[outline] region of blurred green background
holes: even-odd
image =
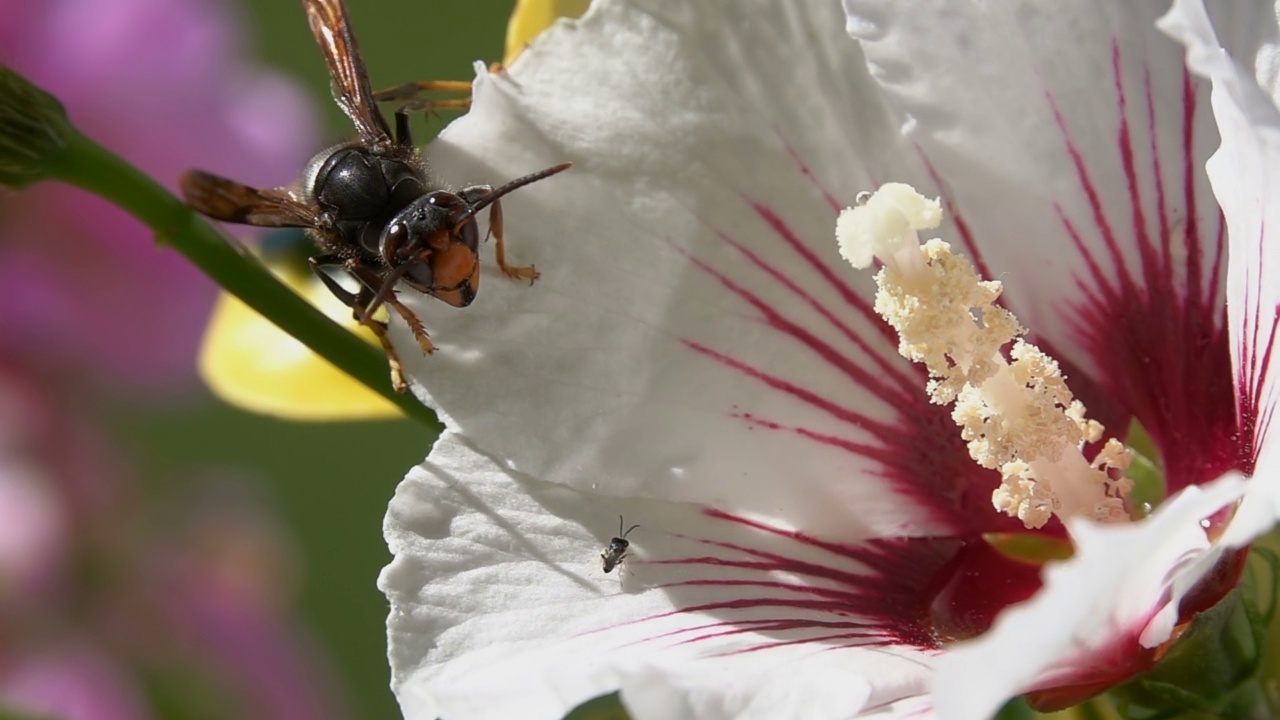
[[[400,715],[388,687],[385,635],[386,601],[374,584],[380,570],[390,559],[380,531],[387,503],[408,468],[424,459],[434,433],[410,420],[353,424],[297,424],[247,414],[205,397],[162,414],[113,409],[115,438],[141,467],[148,489],[157,492],[181,492],[171,480],[216,467],[261,480],[263,494],[293,533],[304,560],[299,610],[304,619],[340,670],[354,718],[392,718]],[[512,0],[483,0],[468,2],[417,2],[413,0],[348,0],[350,14],[375,89],[421,79],[472,79],[474,60],[499,61]],[[318,149],[351,134],[350,124],[329,98],[326,68],[311,36],[299,3],[282,0],[252,2],[238,2],[245,31],[243,50],[292,74],[311,91],[327,130]],[[448,116],[414,125],[419,141],[425,141],[442,127]]]

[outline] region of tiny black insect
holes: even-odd
[[[622,530],[624,523],[621,514],[619,520],[619,536],[612,538],[609,544],[601,553],[603,572],[608,573],[621,564],[627,555],[630,543],[626,538],[630,533],[640,525],[633,525],[624,532]]]

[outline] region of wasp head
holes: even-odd
[[[436,297],[456,307],[466,307],[474,299],[479,279],[479,265],[478,256],[479,232],[472,208],[462,197],[447,191],[433,191],[414,201],[393,217],[384,230],[379,242],[379,251],[384,262],[411,287]]]

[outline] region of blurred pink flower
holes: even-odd
[[[63,100],[73,121],[87,134],[173,188],[182,169],[198,166],[263,185],[290,183],[314,149],[315,127],[306,98],[288,78],[243,61],[232,16],[219,0],[0,0],[0,62],[12,66]],[[194,355],[214,293],[214,286],[175,252],[157,247],[149,232],[125,213],[79,190],[50,182],[0,203],[0,282],[6,289],[6,309],[0,317],[0,344],[57,370],[90,368],[98,378],[124,383],[126,389],[172,386],[194,377]]]
[[[83,643],[69,643],[43,649],[14,663],[0,673],[0,701],[6,707],[20,712],[69,720],[138,720],[149,717],[141,688],[120,663],[99,649]]]
[[[239,709],[238,717],[278,720],[334,720],[348,715],[338,689],[342,686],[312,638],[288,613],[289,608],[276,608],[245,602],[245,596],[219,593],[209,582],[208,569],[194,564],[171,575],[157,600],[158,618],[167,637],[165,644],[175,658],[218,683],[225,698]]]
[[[147,701],[135,699],[142,678],[179,687],[166,703],[200,703],[208,694],[233,711],[227,717],[323,720],[347,716],[341,681],[295,614],[295,594],[302,564],[290,538],[265,501],[244,493],[233,473],[184,480],[199,493],[172,499],[139,494],[128,466],[78,408],[57,394],[58,389],[0,360],[0,705],[71,718],[146,718]]]
[[[165,514],[187,516],[179,525],[147,544],[154,552],[143,564],[145,595],[156,629],[141,650],[188,666],[218,684],[221,696],[236,707],[236,716],[277,720],[331,720],[347,716],[340,683],[316,643],[291,614],[302,562],[285,531],[267,509],[270,505],[222,475],[195,481],[199,493],[181,502],[180,509]]]
[[[0,616],[8,614],[11,605],[43,595],[54,581],[59,562],[65,550],[66,518],[56,496],[40,473],[28,463],[7,454],[0,456]]]
[[[7,292],[0,337],[0,705],[60,717],[111,720],[151,716],[142,685],[171,684],[165,704],[192,704],[216,697],[243,718],[324,718],[344,715],[338,683],[294,616],[291,574],[299,565],[273,516],[252,501],[228,507],[199,498],[160,506],[139,494],[127,462],[82,407],[81,382],[106,384],[119,392],[174,389],[195,376],[195,353],[216,288],[176,253],[157,246],[145,227],[96,197],[49,182],[0,199],[0,280]],[[0,63],[12,66],[60,98],[82,131],[172,188],[183,169],[199,166],[265,186],[291,182],[312,150],[316,132],[307,101],[288,79],[242,62],[234,20],[220,0],[0,0]],[[201,511],[194,522],[151,528],[149,521],[177,516],[174,506]]]
[[[19,625],[24,614],[67,590],[68,566],[72,555],[82,546],[101,546],[109,534],[117,531],[130,504],[118,454],[98,431],[78,413],[70,412],[64,400],[55,394],[56,385],[44,383],[20,366],[0,357],[0,634]]]

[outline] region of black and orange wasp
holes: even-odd
[[[319,152],[306,165],[299,188],[258,189],[200,170],[187,170],[179,184],[189,206],[214,219],[257,226],[306,228],[321,253],[309,258],[310,266],[329,291],[351,308],[357,321],[373,330],[388,357],[394,389],[406,391],[400,360],[387,335],[387,324],[373,315],[385,303],[405,320],[422,350],[429,355],[434,348],[420,319],[396,297],[398,282],[457,307],[465,307],[475,299],[480,274],[478,214],[487,208],[497,265],[506,276],[532,282],[540,275],[533,266],[513,266],[506,262],[500,198],[514,190],[568,169],[567,163],[526,175],[498,187],[475,185],[453,191],[434,186],[409,131],[410,112],[467,106],[468,100],[423,101],[417,98],[425,91],[470,92],[470,83],[445,81],[412,83],[373,93],[343,0],[302,0],[309,24],[328,66],[334,100],[355,125],[358,137]],[[394,135],[378,107],[379,102],[408,101],[394,112]],[[353,293],[328,274],[330,268],[341,268],[359,282]]]

